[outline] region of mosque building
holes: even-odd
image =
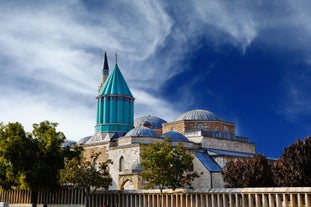
[[[225,184],[222,177],[222,170],[228,160],[244,157],[249,157],[255,154],[255,144],[250,142],[249,138],[235,135],[235,124],[221,119],[213,113],[209,111],[200,109],[191,110],[184,113],[177,117],[174,121],[168,122],[156,116],[148,115],[134,119],[134,98],[120,70],[116,60],[113,70],[110,72],[106,53],[105,53],[102,71],[102,78],[96,99],[97,101],[95,133],[93,136],[83,138],[76,143],[84,147],[84,157],[90,157],[91,152],[101,152],[100,162],[111,159],[113,163],[109,169],[113,182],[109,189],[111,190],[132,189],[143,189],[143,181],[141,177],[142,167],[140,164],[140,153],[142,149],[142,143],[147,144],[158,142],[170,136],[170,143],[174,146],[181,142],[186,148],[190,152],[194,154],[193,166],[193,170],[202,174],[192,182],[193,189],[206,188],[224,187]]]

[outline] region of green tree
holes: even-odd
[[[275,185],[273,181],[273,176],[271,168],[271,165],[265,156],[259,154],[249,158],[242,159],[238,159],[235,161],[231,161],[227,162],[224,168],[223,175],[224,180],[226,183],[226,187],[236,188],[239,187],[270,187]]]
[[[242,161],[244,160],[237,159],[236,161],[231,160],[227,162],[224,168],[223,173],[223,178],[226,183],[225,187],[233,188],[240,187],[244,186],[244,181],[242,177],[246,169],[246,162]]]
[[[100,153],[92,153],[89,161],[84,158],[80,159],[74,158],[65,162],[65,168],[60,171],[60,182],[64,185],[71,187],[82,189],[84,190],[85,199],[86,207],[88,207],[89,203],[90,195],[94,193],[98,188],[103,188],[107,189],[112,183],[112,179],[109,174],[109,164],[112,164],[112,162],[109,158],[106,162],[98,163],[98,160]]]
[[[56,131],[57,123],[53,123],[48,121],[45,121],[38,124],[34,124],[32,133],[26,133],[23,127],[20,123],[10,123],[6,125],[0,124],[0,153],[1,169],[0,176],[4,178],[0,184],[3,189],[9,189],[14,188],[30,190],[32,192],[31,197],[32,205],[35,207],[37,202],[37,193],[41,190],[46,190],[53,191],[59,189],[58,172],[64,165],[64,160],[62,148],[61,146],[65,139],[64,133]]]
[[[180,142],[176,147],[172,147],[169,141],[169,138],[167,138],[161,142],[156,143],[143,146],[141,153],[141,164],[143,168],[142,176],[143,180],[148,181],[144,188],[159,188],[161,192],[165,187],[175,189],[179,187],[191,186],[191,181],[195,178],[200,176],[195,172],[190,171],[193,166],[192,160],[194,156],[187,152],[184,146]]]
[[[279,186],[290,187],[294,187],[311,186],[311,136],[304,138],[303,141],[299,139],[294,143],[288,147],[284,149],[282,156],[275,164],[273,170],[275,181]]]

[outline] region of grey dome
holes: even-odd
[[[135,128],[134,128],[128,132],[125,136],[126,137],[159,137],[157,133],[156,133],[151,129],[150,129],[146,127],[140,126]]]
[[[161,129],[163,123],[167,123],[168,122],[160,118],[154,116],[148,115],[149,116],[145,116],[137,118],[134,121],[134,125],[135,127],[142,126],[143,126],[144,123],[149,123],[151,124],[151,128],[154,129]]]
[[[143,168],[139,162],[135,162],[132,166],[132,173],[139,172],[143,171]]]
[[[71,140],[65,140],[64,144],[63,142],[63,147],[68,147],[76,144],[78,142]]]
[[[189,140],[182,134],[178,132],[174,131],[169,131],[171,132],[167,132],[161,135],[162,139],[163,138],[169,137],[171,142],[189,142]]]
[[[179,116],[175,119],[175,121],[186,120],[219,120],[219,118],[213,113],[209,111],[205,110],[198,109],[196,110],[192,110],[184,113]]]
[[[86,144],[87,141],[92,138],[92,136],[88,136],[83,138],[82,138],[79,140],[78,140],[76,144],[78,145],[82,145]]]

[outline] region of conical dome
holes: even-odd
[[[117,64],[116,63],[112,73],[108,77],[104,84],[101,88],[97,97],[97,117],[95,129],[95,133],[113,133],[124,134],[133,128],[134,118],[134,98]]]
[[[126,96],[133,97],[133,96],[117,64],[116,64],[112,72],[108,77],[104,84],[99,93],[99,95],[122,95]]]

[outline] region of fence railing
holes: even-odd
[[[90,197],[90,207],[100,207],[105,201],[111,207],[117,206],[118,207],[311,207],[311,187],[290,187],[288,188],[234,188],[230,189],[222,188],[216,189],[188,190],[184,189],[170,190],[164,190],[161,194],[159,190],[134,190],[112,191],[98,191]],[[64,189],[54,193],[40,192],[38,196],[38,204],[45,202],[52,206],[64,206],[85,205],[84,195],[82,190],[74,189]],[[11,206],[19,206],[16,204],[30,204],[30,191],[8,191],[6,192],[0,192],[0,202],[7,202]]]

